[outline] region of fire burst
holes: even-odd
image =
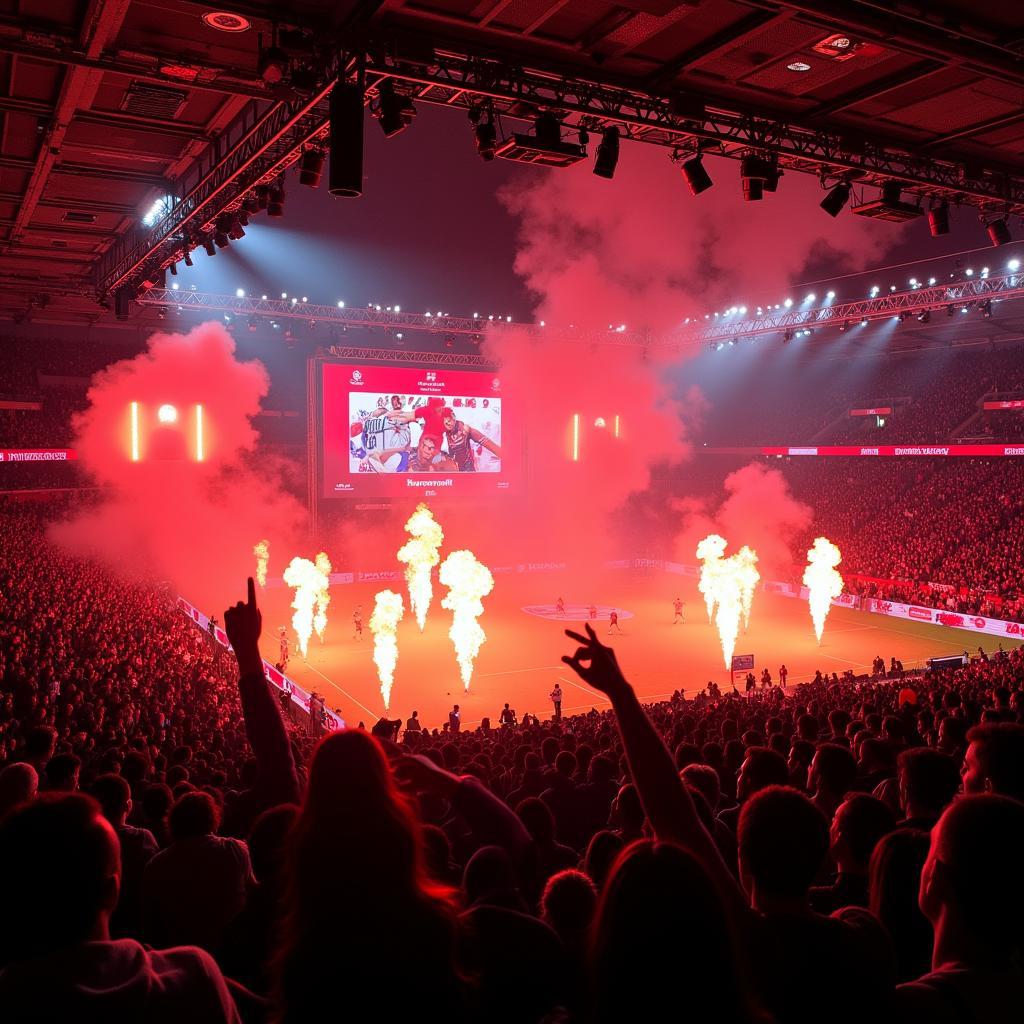
[[[420,630],[424,629],[427,613],[432,600],[433,593],[431,577],[433,568],[440,561],[438,552],[444,538],[443,531],[426,504],[420,503],[405,525],[405,529],[411,536],[397,554],[398,560],[406,564],[405,577],[407,582],[411,608],[415,614]]]
[[[381,693],[386,713],[389,709],[391,692],[398,655],[397,627],[404,615],[404,607],[402,595],[390,590],[384,590],[376,594],[374,610],[369,621],[369,628],[374,638],[373,659],[377,667]]]
[[[716,602],[716,574],[720,568],[727,542],[724,538],[715,534],[711,534],[703,539],[696,547],[696,557],[702,562],[701,573],[698,585],[698,589],[704,596],[708,614],[709,622],[713,622]]]
[[[266,587],[267,570],[269,559],[269,542],[266,540],[261,540],[253,547],[253,554],[255,555],[257,563],[256,574],[257,581],[260,587]]]
[[[326,595],[329,585],[329,579],[313,561],[299,557],[294,557],[285,570],[283,576],[285,584],[295,589],[295,594],[291,605],[294,610],[292,625],[297,635],[301,654],[305,658],[308,648],[308,643],[313,631],[315,612],[321,600],[321,595]]]
[[[759,556],[748,546],[744,546],[739,551],[730,561],[735,561],[739,584],[744,630],[748,629],[753,597],[761,575],[756,567]]]
[[[332,569],[331,562],[324,551],[317,554],[314,565],[323,578],[322,588],[317,592],[313,625],[318,637],[322,643],[327,621],[327,609],[331,600],[329,592],[330,576]]]
[[[453,612],[453,621],[448,634],[454,645],[464,687],[468,691],[475,658],[487,636],[477,619],[483,612],[482,598],[492,592],[494,581],[491,571],[468,550],[460,550],[450,554],[441,565],[439,573],[440,582],[449,588],[449,594],[441,601],[442,607]]]
[[[831,601],[842,593],[844,582],[836,567],[841,561],[841,554],[837,546],[823,537],[817,537],[807,555],[808,562],[803,575],[803,582],[809,591],[809,606],[819,646],[822,638],[825,622],[831,606]]]

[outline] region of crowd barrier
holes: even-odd
[[[265,659],[261,659],[266,680],[280,692],[287,692],[294,707],[313,721],[314,717],[310,709],[310,694]],[[212,632],[210,618],[179,594],[177,598],[177,605],[193,622],[202,631],[210,635],[226,650],[231,651],[231,647],[225,632],[220,626],[214,626]],[[325,731],[345,728],[345,722],[340,716],[324,706],[320,712],[321,722],[319,728]],[[318,731],[315,720],[313,732]]]

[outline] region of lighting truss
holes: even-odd
[[[616,127],[622,137],[666,148],[674,154],[704,153],[739,159],[753,152],[773,156],[781,169],[813,174],[824,179],[851,181],[856,188],[898,181],[904,197],[923,204],[940,201],[976,207],[989,216],[1024,215],[1024,177],[1004,167],[979,168],[903,149],[893,142],[846,130],[782,121],[773,115],[730,110],[718,100],[703,102],[699,96],[658,93],[553,68],[522,66],[522,58],[494,52],[476,52],[456,42],[436,47],[424,57],[422,41],[392,32],[343,41],[348,50],[324,69],[323,84],[305,98],[278,102],[241,132],[228,131],[224,137],[235,138],[194,186],[168,182],[167,191],[184,199],[148,231],[137,229],[124,236],[99,259],[94,290],[101,300],[118,287],[138,285],[179,255],[193,229],[209,227],[220,213],[237,209],[245,193],[257,184],[272,180],[299,157],[304,146],[327,133],[327,97],[339,73],[347,78],[364,75],[367,103],[386,79],[397,81],[415,102],[469,108],[488,100],[498,116],[532,122],[539,110],[555,112],[564,124],[593,131]]]
[[[223,314],[240,318],[257,317],[268,321],[315,321],[317,325],[425,333],[435,335],[482,336],[487,333],[528,335],[538,341],[624,347],[640,351],[666,349],[681,351],[736,340],[803,330],[834,329],[847,322],[874,321],[979,303],[992,299],[996,302],[1024,298],[1024,271],[886,294],[857,301],[810,308],[790,308],[747,319],[734,320],[723,317],[683,326],[659,335],[644,331],[592,330],[453,316],[443,316],[353,307],[225,295],[188,290],[152,289],[138,299],[139,304]],[[419,358],[412,351],[399,350],[378,357],[406,361]],[[422,353],[428,360],[440,358],[452,353]],[[931,325],[942,325],[936,318]]]
[[[1000,301],[1024,298],[1024,273],[1013,273],[1000,276],[978,277],[959,282],[879,295],[874,298],[807,309],[790,308],[743,320],[733,320],[720,317],[710,323],[706,321],[691,331],[672,333],[671,338],[704,345],[793,331],[837,328],[846,322],[875,321],[902,315],[908,317],[924,311],[938,311],[993,299]]]
[[[431,334],[481,337],[487,331],[526,334],[539,340],[572,340],[580,343],[640,347],[648,343],[648,334],[616,330],[600,331],[573,328],[557,329],[544,326],[478,318],[391,311],[385,308],[339,306],[277,299],[224,295],[195,291],[152,288],[137,299],[141,305],[219,313],[241,318],[255,317],[270,321],[315,321],[317,325],[391,330],[397,332],[425,332]]]

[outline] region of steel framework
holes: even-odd
[[[680,326],[677,330],[659,335],[637,331],[593,331],[486,319],[420,314],[374,307],[356,308],[307,303],[296,300],[228,296],[189,290],[151,289],[137,301],[146,306],[181,308],[266,321],[300,321],[346,328],[381,329],[396,332],[424,332],[435,335],[481,337],[486,332],[527,334],[539,340],[631,347],[637,349],[672,347],[680,350],[772,334],[840,327],[853,323],[944,311],[959,307],[1024,298],[1024,271],[996,276],[979,277],[832,305],[772,310],[761,316],[738,320],[720,316]],[[438,361],[452,365],[477,365],[474,357],[450,352],[420,353],[403,349],[343,349],[346,354],[374,353],[373,358],[396,361]]]
[[[94,289],[101,300],[118,287],[135,286],[193,246],[199,232],[206,231],[220,213],[237,209],[244,195],[256,185],[273,180],[296,159],[304,147],[325,134],[328,124],[326,99],[338,75],[365,74],[366,100],[370,102],[384,79],[393,79],[414,101],[467,109],[488,106],[500,117],[529,121],[540,111],[555,111],[568,131],[595,131],[614,126],[627,138],[667,148],[674,156],[706,152],[737,159],[755,152],[775,159],[780,169],[816,174],[825,182],[849,181],[856,186],[876,186],[895,180],[918,204],[941,201],[975,206],[986,216],[1024,214],[1024,177],[1004,168],[967,166],[964,162],[911,151],[892,140],[779,120],[778,116],[732,110],[698,96],[661,93],[550,68],[523,66],[522,59],[495,52],[474,52],[457,43],[438,45],[424,53],[424,42],[391,32],[385,35],[360,35],[341,41],[345,51],[324,67],[320,85],[306,98],[278,101],[255,120],[251,110],[239,116],[244,128],[224,133],[235,142],[225,146],[199,181],[187,187],[170,183],[169,190],[183,200],[148,231],[135,231],[119,240],[98,262]]]

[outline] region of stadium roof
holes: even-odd
[[[566,132],[615,126],[628,137],[660,145],[683,157],[701,150],[737,157],[757,153],[790,170],[819,174],[826,185],[845,180],[871,200],[884,180],[899,181],[904,199],[923,209],[942,200],[976,207],[989,219],[1024,212],[1024,6],[948,0],[943,6],[862,2],[599,0],[393,0],[192,3],[187,0],[0,0],[0,60],[5,85],[0,100],[0,316],[37,316],[42,309],[89,317],[102,313],[95,300],[144,281],[191,245],[226,210],[236,210],[257,182],[270,180],[324,134],[330,83],[364,66],[369,101],[377,102],[384,79],[411,101],[480,107],[514,120],[554,110]],[[142,226],[141,214],[163,195],[199,197],[181,216]]]

